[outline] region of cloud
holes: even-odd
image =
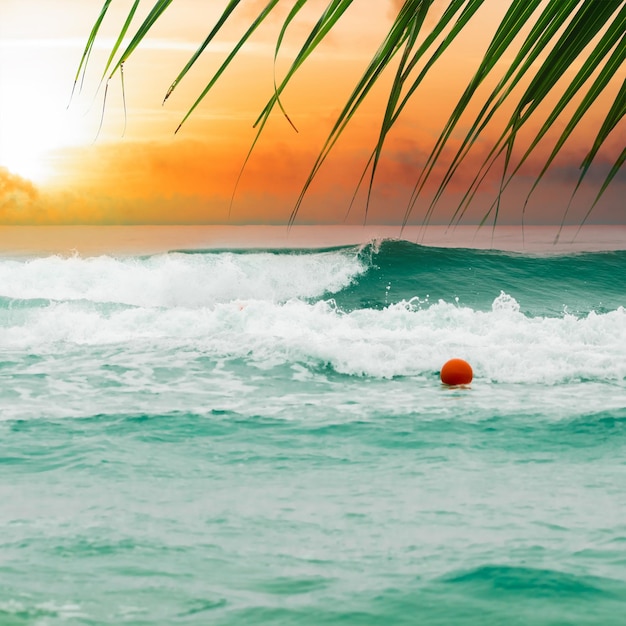
[[[100,223],[106,218],[106,212],[99,206],[97,202],[87,196],[66,192],[51,193],[42,191],[31,182],[11,172],[5,168],[0,167],[0,224],[9,225]]]
[[[65,150],[60,169],[74,173],[75,179],[61,192],[41,189],[6,170],[0,169],[0,224],[106,224],[283,223],[287,222],[318,153],[309,141],[270,136],[258,144],[237,183],[245,155],[245,144],[223,140],[177,139],[160,142],[125,142]],[[412,191],[431,148],[426,130],[409,132],[403,127],[389,139],[376,175],[367,215],[370,223],[401,223]],[[297,223],[343,223],[370,151],[370,145],[362,140],[340,142],[308,189],[298,215]],[[550,169],[532,197],[526,215],[527,223],[559,223],[578,178],[581,149],[576,143]],[[489,142],[479,143],[449,184],[434,212],[432,223],[448,223],[489,149]],[[503,223],[519,223],[526,197],[543,163],[539,153],[532,157],[503,196],[500,217]],[[613,161],[603,152],[578,192],[567,219],[575,223],[584,217]],[[623,201],[626,182],[623,171],[616,177],[592,215],[591,222],[624,223]],[[499,188],[501,168],[498,164],[484,182],[465,217],[468,223],[479,221],[492,204]],[[438,162],[411,215],[411,222],[421,223],[456,146],[451,145]],[[364,216],[368,181],[367,177],[348,216],[348,223],[361,223]]]
[[[11,223],[18,222],[25,217],[28,219],[38,211],[39,193],[35,186],[30,182],[12,173],[5,168],[0,167],[0,220],[4,223]]]

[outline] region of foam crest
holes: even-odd
[[[511,296],[503,291],[501,291],[500,295],[493,301],[492,306],[492,311],[496,312],[501,311],[505,313],[519,313],[520,309],[520,306],[516,299]]]
[[[68,258],[56,257],[38,258],[26,261],[0,260],[0,297],[12,299],[46,299],[58,301],[88,300],[94,302],[120,303],[138,306],[181,307],[200,307],[240,299],[266,299],[272,301],[284,301],[295,297],[306,298],[319,297],[326,293],[333,293],[349,285],[356,276],[365,271],[366,267],[353,251],[345,250],[303,254],[280,254],[265,252],[240,254],[226,252],[202,254],[181,254],[173,253],[144,258],[114,258],[105,256],[88,258],[74,257]]]
[[[338,309],[333,301],[319,301],[313,304],[297,299],[276,303],[265,300],[234,301],[201,308],[119,307],[109,308],[82,302],[53,303],[43,308],[14,311],[0,328],[0,340],[7,350],[66,351],[68,343],[83,346],[118,344],[131,351],[190,349],[216,359],[243,359],[259,368],[298,364],[311,368],[329,367],[342,374],[383,378],[399,376],[435,376],[447,359],[455,357],[465,358],[473,365],[476,379],[484,383],[557,383],[586,380],[612,380],[622,386],[626,380],[626,312],[623,307],[605,314],[591,313],[583,317],[565,315],[557,318],[525,316],[514,299],[502,293],[494,302],[493,311],[479,311],[442,301],[426,306],[418,301],[402,302],[383,309],[360,309],[347,313]]]

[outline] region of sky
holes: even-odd
[[[131,0],[113,0],[90,58],[84,81],[70,99],[74,78],[87,38],[103,4],[102,0],[0,0],[0,224],[282,224],[289,218],[308,175],[347,97],[388,30],[401,0],[356,0],[338,25],[301,68],[282,98],[297,133],[277,109],[273,114],[246,162],[257,132],[252,126],[273,92],[274,75],[281,78],[327,2],[312,0],[289,28],[276,65],[273,60],[276,37],[293,0],[281,0],[275,12],[244,47],[210,93],[175,135],[176,127],[266,0],[246,0],[164,105],[162,101],[168,87],[207,34],[226,1],[175,0],[124,67],[124,91],[118,72],[105,91],[101,78],[107,58],[131,6]],[[295,222],[304,224],[400,223],[419,173],[468,78],[475,70],[507,3],[493,0],[437,66],[389,135],[368,205],[363,189],[354,194],[376,140],[392,74],[384,75],[343,134],[306,193]],[[578,168],[619,85],[614,80],[603,99],[591,111],[529,201],[524,214],[525,223],[559,223],[579,175]],[[576,223],[583,218],[609,168],[623,149],[626,127],[623,120],[611,135],[570,208],[567,220]],[[430,223],[448,223],[496,133],[499,117],[477,144],[435,208]],[[521,223],[523,205],[547,148],[541,146],[503,193],[498,220],[506,224]],[[620,172],[589,218],[594,223],[625,223],[626,176]],[[492,204],[499,185],[501,169],[487,177],[462,223],[478,223]],[[432,198],[435,180],[445,172],[445,155],[411,213],[410,223],[421,223]],[[130,31],[134,32],[154,2],[142,0]],[[437,1],[427,26],[431,25],[447,3]],[[454,147],[470,123],[465,118],[451,142]]]

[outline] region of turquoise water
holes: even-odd
[[[122,256],[0,258],[0,625],[81,624],[506,625],[624,624],[626,597],[626,251],[540,255],[423,247],[401,240],[317,250],[217,250]],[[470,388],[445,388],[437,376],[443,363],[454,356],[470,361],[476,375]]]

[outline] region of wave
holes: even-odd
[[[515,595],[525,595],[530,593],[534,597],[570,597],[579,598],[582,594],[596,596],[607,593],[607,587],[611,589],[616,586],[617,581],[589,576],[576,575],[552,569],[534,568],[521,566],[483,565],[469,571],[452,574],[444,578],[442,582],[453,585],[468,587],[475,593],[498,591],[502,594]]]
[[[423,307],[443,301],[487,311],[502,290],[520,302],[522,312],[531,315],[549,315],[605,313],[624,305],[626,292],[626,251],[541,256],[478,250],[426,247],[400,240],[381,240],[364,245],[312,250],[216,250],[191,253],[176,252],[145,257],[117,258],[105,256],[89,258],[55,256],[25,260],[0,259],[0,307],[7,307],[7,301],[25,300],[86,301],[160,307],[203,307],[240,300],[260,300],[284,302],[294,298],[312,300],[333,298],[342,310],[351,311],[363,308],[379,309],[404,301],[420,302]]]
[[[99,346],[122,345],[138,350],[155,341],[165,349],[182,347],[198,351],[212,359],[241,359],[261,368],[297,364],[347,375],[386,378],[401,376],[435,376],[448,357],[466,358],[472,365],[476,376],[487,382],[556,384],[578,381],[614,381],[621,386],[626,379],[626,318],[623,270],[626,252],[537,257],[471,250],[428,248],[402,241],[383,240],[357,246],[316,250],[261,250],[163,254],[145,257],[51,257],[22,260],[0,259],[0,340],[6,350],[57,351],[56,345]]]
[[[475,375],[492,382],[537,382],[552,383],[595,380],[626,381],[626,310],[622,308],[603,314],[592,313],[580,318],[570,315],[559,318],[529,317],[520,312],[518,303],[508,294],[500,294],[487,312],[442,302],[424,308],[418,303],[402,302],[383,309],[359,309],[345,313],[331,301],[320,300],[312,303],[297,299],[276,303],[263,300],[225,303],[203,308],[173,308],[99,305],[92,302],[54,302],[34,309],[4,310],[0,316],[0,340],[6,350],[64,350],[62,344],[85,346],[124,345],[126,349],[144,350],[147,345],[157,342],[166,350],[183,348],[198,351],[213,359],[243,359],[262,368],[298,363],[314,369],[329,367],[336,373],[391,378],[397,376],[433,376],[449,357],[466,358],[473,366]]]
[[[0,260],[0,294],[5,308],[12,300],[92,301],[99,303],[118,303],[148,307],[205,307],[226,302],[255,299],[283,302],[292,298],[315,298],[341,290],[367,268],[353,249],[284,254],[275,251],[239,252],[215,252],[200,254],[172,253],[147,257],[117,258],[106,256],[88,258],[56,256],[26,260]]]
[[[385,306],[390,303],[417,298],[426,303],[439,301],[454,302],[480,310],[488,310],[495,297],[503,290],[520,302],[522,312],[532,315],[560,315],[564,313],[583,314],[593,311],[608,312],[626,304],[626,251],[542,256],[492,251],[451,248],[430,248],[403,241],[385,240],[366,245],[359,253],[368,266],[368,271],[356,276],[352,285],[337,298],[341,305],[351,308],[366,306]]]

